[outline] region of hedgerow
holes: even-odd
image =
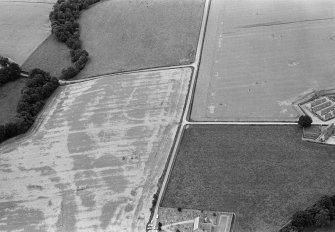
[[[278,232],[302,232],[306,228],[313,226],[314,227],[324,227],[330,225],[331,220],[335,220],[335,195],[331,196],[324,195],[314,205],[304,210],[299,211],[295,213],[292,217],[291,221]]]
[[[61,42],[65,43],[70,50],[71,60],[73,64],[69,67],[62,70],[62,74],[59,79],[70,79],[77,75],[85,66],[88,61],[89,54],[86,50],[82,49],[82,43],[80,39],[80,29],[78,21],[81,11],[88,8],[91,5],[100,1],[101,0],[58,0],[54,5],[52,10],[49,15],[49,18],[51,22],[52,34]],[[17,106],[17,114],[14,121],[0,126],[0,143],[4,141],[27,131],[34,122],[35,118],[43,107],[47,99],[55,90],[59,85],[58,79],[51,76],[42,70],[38,69],[33,69],[30,73],[25,87],[22,91],[22,95]],[[3,57],[0,57],[0,86],[10,81],[13,81],[21,77],[21,68],[16,64]]]
[[[25,86],[22,91],[22,95],[18,103],[17,108],[17,113],[14,121],[0,126],[0,143],[8,139],[18,135],[26,132],[31,126],[34,122],[38,114],[43,107],[46,101],[57,88],[59,85],[58,79],[49,75],[50,74],[39,69],[33,69],[30,73],[27,81]]]
[[[9,82],[14,81],[20,78],[21,74],[21,70],[18,64],[9,61],[9,59],[4,57],[0,56],[0,87],[5,84]]]
[[[67,68],[62,70],[62,74],[60,78],[66,80],[72,78],[78,74],[85,66],[88,61],[88,52],[82,49],[82,43],[80,39],[80,27],[78,21],[81,11],[88,8],[91,5],[101,0],[58,0],[55,4],[49,16],[51,22],[52,32],[59,41],[65,43],[70,49],[71,60],[73,65]]]

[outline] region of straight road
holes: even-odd
[[[180,128],[176,136],[176,141],[174,144],[170,160],[159,194],[156,206],[155,207],[152,220],[149,224],[153,225],[157,228],[159,220],[158,219],[158,211],[160,203],[164,194],[169,175],[170,174],[174,158],[177,151],[178,145],[181,139],[183,130],[184,126],[188,124],[188,117],[191,110],[191,106],[194,92],[195,88],[195,85],[198,73],[198,67],[199,67],[205,34],[207,22],[211,1],[212,0],[206,0],[202,21],[201,27],[197,49],[196,53],[195,62],[191,66],[193,67],[193,71],[190,85],[185,107],[183,114],[181,123]]]

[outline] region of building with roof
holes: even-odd
[[[321,134],[317,140],[321,142],[323,142],[327,141],[330,137],[334,135],[335,131],[335,127],[333,123],[329,125],[321,130]]]

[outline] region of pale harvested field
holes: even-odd
[[[50,33],[50,25],[48,17],[53,5],[54,0],[40,1],[33,1],[29,0],[25,1],[10,1],[0,0],[0,55],[11,58],[21,65],[28,57]]]
[[[291,121],[297,119],[297,114],[291,106],[292,101],[302,94],[314,89],[320,89],[333,87],[335,74],[334,64],[335,46],[335,2],[330,0],[310,1],[297,0],[289,1],[262,0],[258,1],[244,0],[240,1],[228,0],[224,1],[213,0],[211,6],[203,53],[200,68],[191,117],[194,121],[210,121],[214,120],[223,121]]]
[[[133,0],[108,0],[95,5],[83,13],[80,19],[81,33],[81,38],[83,42],[83,46],[89,53],[91,58],[85,69],[81,72],[77,78],[82,78],[109,73],[165,66],[184,64],[189,64],[194,61],[201,24],[204,4],[205,0],[157,0],[153,1]]]
[[[59,94],[45,110],[44,119],[34,133],[21,140],[6,145],[0,149],[0,223],[0,231],[9,230],[42,231],[145,231],[145,225],[149,217],[152,198],[157,189],[156,185],[165,165],[181,116],[192,70],[188,68],[154,72],[114,76],[107,76],[103,78],[66,86],[59,89]]]

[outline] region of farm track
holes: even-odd
[[[66,85],[80,83],[98,79],[103,78],[104,78],[107,76],[114,76],[130,74],[142,73],[146,72],[161,71],[174,69],[185,68],[191,67],[190,68],[194,67],[192,64],[190,65],[182,65],[170,66],[153,68],[145,69],[130,71],[120,72],[116,72],[101,74],[96,76],[92,76],[84,79],[76,80],[68,80],[70,81],[65,80],[61,80],[59,81],[61,85]]]

